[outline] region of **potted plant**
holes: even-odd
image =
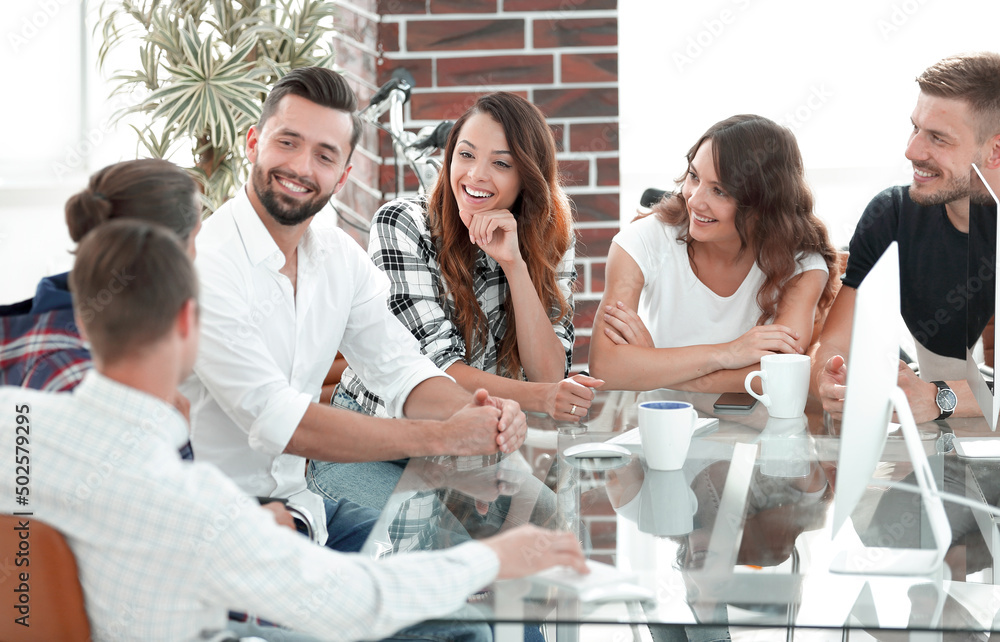
[[[117,119],[133,113],[141,114],[142,125],[131,125],[138,135],[138,142],[154,157],[169,158],[184,149],[190,152],[191,171],[202,184],[205,204],[212,211],[225,202],[248,177],[243,144],[249,127],[257,122],[268,87],[294,67],[333,65],[332,38],[334,4],[328,1],[300,0],[110,0],[102,4],[95,32],[100,32],[99,65],[104,68],[109,52],[119,47],[138,45],[138,68],[117,70],[111,79],[117,83],[114,92],[132,95],[131,105],[118,113]]]

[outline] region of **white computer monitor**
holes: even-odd
[[[970,309],[967,321],[968,337],[967,345],[966,379],[991,430],[996,430],[1000,411],[1000,403],[994,383],[995,368],[984,364],[974,349],[981,336],[983,326],[995,309],[996,301],[1000,299],[1000,279],[995,279],[997,260],[1000,255],[1000,248],[995,221],[1000,203],[996,193],[1000,190],[1000,180],[990,172],[985,172],[974,163],[970,173],[970,188],[972,204],[970,208],[968,274],[967,289],[989,287],[992,279],[994,309],[978,314],[987,316],[976,318]],[[993,220],[976,220],[976,217],[989,217]]]
[[[833,533],[834,537],[848,520],[868,486],[884,448],[893,411],[897,414],[936,545],[936,549],[908,549],[876,547],[850,547],[840,551],[830,566],[833,572],[891,575],[930,575],[940,568],[951,541],[951,530],[904,392],[898,387],[899,347],[899,324],[895,322],[900,309],[898,247],[895,242],[890,245],[859,286],[856,296],[851,344],[847,362],[847,389],[841,428],[834,504]]]

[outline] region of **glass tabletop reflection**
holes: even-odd
[[[1000,555],[1000,528],[989,513],[945,502],[954,537],[945,565],[931,577],[831,573],[833,558],[847,546],[934,548],[919,496],[913,493],[912,468],[901,436],[889,433],[876,475],[846,525],[834,535],[831,526],[837,476],[839,427],[811,399],[802,418],[773,419],[759,403],[750,413],[716,414],[713,405],[718,395],[659,390],[648,392],[599,392],[590,413],[578,424],[558,422],[546,416],[528,414],[529,434],[523,449],[509,457],[436,457],[411,459],[362,552],[374,557],[445,548],[526,523],[576,532],[589,558],[609,571],[602,581],[641,586],[645,592],[600,597],[538,578],[498,582],[474,597],[457,617],[501,623],[548,621],[565,625],[584,623],[644,623],[656,627],[714,627],[737,626],[929,631],[987,631],[999,629],[1000,587],[992,585],[995,554]],[[1000,459],[960,457],[953,442],[992,435],[982,419],[956,419],[920,425],[920,440],[940,489],[995,506],[1000,495]],[[719,419],[697,430],[681,470],[649,470],[640,444],[627,433],[638,426],[637,404],[649,400],[680,400],[692,403],[700,416]],[[563,452],[576,444],[614,440],[625,447],[629,455],[596,458],[564,457]],[[545,555],[543,540],[528,554]]]

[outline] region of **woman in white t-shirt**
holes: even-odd
[[[615,237],[608,258],[605,294],[594,326],[590,358],[591,372],[607,382],[606,388],[644,390],[665,387],[706,392],[741,391],[746,374],[757,367],[762,356],[774,353],[803,353],[810,342],[816,312],[832,303],[833,293],[828,276],[837,259],[824,225],[813,213],[813,198],[805,181],[801,156],[792,131],[758,115],[737,115],[713,125],[687,153],[688,166],[677,193],[667,195],[653,209],[653,216],[639,217]]]

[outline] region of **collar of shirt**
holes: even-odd
[[[285,260],[282,252],[259,216],[249,198],[247,190],[252,189],[248,182],[237,193],[233,200],[235,224],[238,230],[251,265],[255,267],[262,264],[276,273],[284,266]],[[317,237],[311,226],[316,221],[311,221],[298,245],[300,269],[320,262],[328,249]]]
[[[154,396],[123,384],[104,376],[95,370],[91,370],[85,376],[83,380],[73,393],[77,399],[110,416],[123,420],[117,423],[124,426],[139,426],[150,435],[164,440],[174,449],[179,449],[189,441],[187,425],[182,416],[173,406]]]
[[[38,284],[32,305],[31,314],[40,314],[48,311],[72,308],[72,297],[68,289],[68,272],[43,278]]]
[[[502,274],[502,269],[496,261],[483,250],[480,248],[478,251],[479,254],[476,261],[476,266],[491,273],[499,270]],[[505,274],[504,275],[504,279],[506,279]]]

